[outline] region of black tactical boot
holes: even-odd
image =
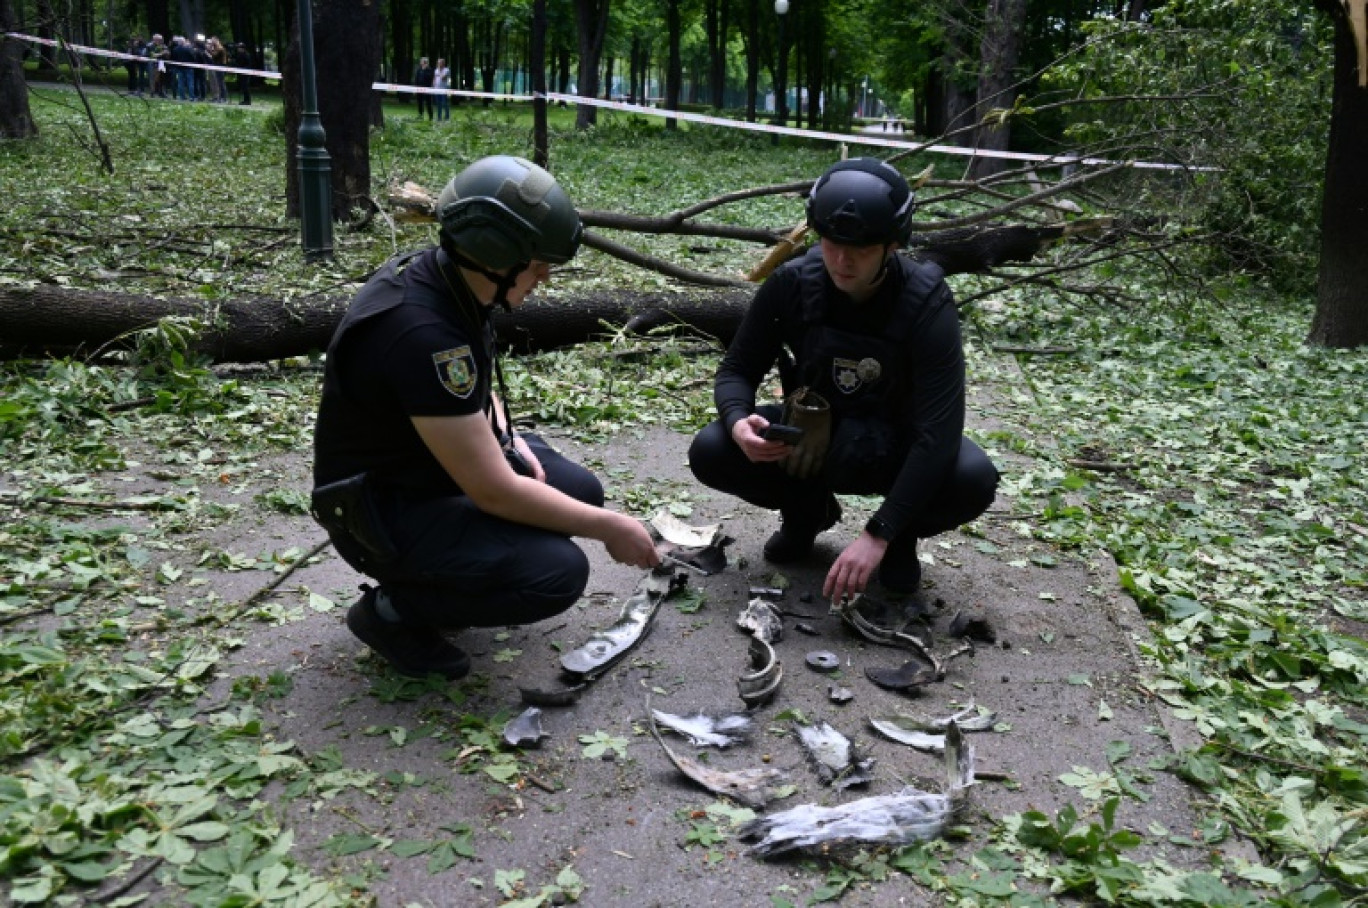
[[[763,546],[763,553],[766,560],[776,564],[792,563],[804,559],[811,553],[816,537],[836,524],[841,518],[841,509],[833,494],[822,504],[823,510],[815,521],[812,516],[781,509],[781,524],[778,530],[770,536]]]
[[[349,630],[371,649],[385,659],[399,674],[414,678],[423,678],[435,674],[454,681],[464,677],[470,672],[471,662],[466,653],[446,640],[437,629],[416,627],[400,622],[385,621],[376,611],[378,590],[363,586],[363,596],[349,609],[346,620]]]
[[[879,582],[887,592],[902,595],[910,595],[920,589],[922,570],[916,551],[918,539],[910,534],[903,534],[895,539],[889,544],[879,568]]]

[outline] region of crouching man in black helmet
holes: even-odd
[[[440,634],[443,629],[531,623],[562,612],[577,600],[587,585],[589,562],[571,536],[597,538],[616,561],[641,567],[659,563],[651,537],[639,521],[603,508],[604,490],[595,475],[560,455],[534,434],[517,434],[493,382],[502,383],[491,318],[495,306],[518,307],[555,265],[570,261],[580,246],[580,218],[565,192],[545,170],[519,158],[497,156],[479,160],[452,179],[439,196],[440,246],[399,256],[385,264],[355,297],[329,345],[315,443],[313,511],[344,560],[379,583],[350,608],[346,619],[351,632],[404,675],[462,677],[470,670],[469,657]]]
[[[834,599],[864,591],[876,573],[886,591],[909,594],[921,585],[916,541],[958,527],[984,512],[994,499],[999,473],[981,448],[962,436],[965,413],[964,365],[956,307],[938,266],[913,262],[895,252],[909,240],[913,199],[908,183],[892,166],[871,158],[835,164],[815,183],[807,202],[807,222],[821,239],[820,245],[779,268],[759,289],[715,377],[715,401],[720,417],[695,437],[688,458],[700,482],[781,514],[781,526],[764,545],[764,557],[776,564],[807,558],[818,535],[836,524],[842,513],[833,492],[885,496],[861,533],[842,550],[827,574],[823,594]],[[779,365],[786,406],[757,405],[757,389],[774,365]]]

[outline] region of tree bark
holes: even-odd
[[[806,21],[802,37],[806,50],[805,55],[807,62],[805,77],[807,92],[807,125],[809,129],[818,129],[821,121],[822,94],[829,60],[826,47],[827,26],[824,7],[814,6],[803,10]],[[801,96],[798,101],[801,108]]]
[[[1325,170],[1321,230],[1321,245],[1316,308],[1307,342],[1325,347],[1350,348],[1368,344],[1368,269],[1365,265],[1365,253],[1368,249],[1368,137],[1368,54],[1363,53],[1368,35],[1357,35],[1348,11],[1355,6],[1359,15],[1357,28],[1368,30],[1365,0],[1352,0],[1349,6],[1339,0],[1317,0],[1316,7],[1330,15],[1334,24],[1334,81],[1330,135]]]
[[[980,42],[980,69],[975,113],[979,124],[975,130],[974,143],[977,149],[996,151],[1007,150],[1010,144],[1011,122],[1007,116],[985,120],[993,109],[1010,110],[1014,105],[1015,93],[1012,89],[1021,49],[1021,38],[1025,23],[1025,0],[989,0],[985,20],[985,29]],[[1007,169],[1007,162],[997,157],[975,157],[971,171],[972,178],[980,179]]]
[[[954,132],[972,123],[972,112],[974,101],[973,90],[968,87],[967,79],[962,70],[968,65],[970,36],[966,24],[955,19],[947,19],[944,24],[944,44],[939,62],[940,80],[939,84],[941,107],[937,123],[928,123],[928,134],[939,135]],[[954,144],[965,145],[972,143],[972,132],[960,132],[954,140]]]
[[[756,111],[760,65],[759,36],[759,0],[746,0],[746,24],[744,32],[744,39],[746,66],[746,121],[756,122]]]
[[[534,163],[544,168],[549,168],[548,130],[546,63],[547,0],[534,0],[529,52],[529,61],[531,84],[534,96],[533,107],[534,116],[533,143]]]
[[[610,0],[575,0],[579,55],[578,96],[592,99],[598,96],[598,70],[607,28]],[[595,124],[597,119],[597,107],[581,104],[576,111],[576,129],[584,130]]]
[[[330,158],[333,220],[352,221],[355,208],[369,211],[371,194],[369,143],[372,111],[370,103],[357,103],[357,99],[368,98],[379,61],[379,5],[362,0],[313,0],[316,73],[327,77],[316,80],[320,119],[325,133],[325,146]],[[291,43],[282,67],[282,92],[285,104],[287,157],[286,178],[287,216],[300,217],[297,139],[302,110],[301,73],[298,43],[298,23],[294,25]]]
[[[682,82],[681,29],[680,0],[666,0],[667,49],[667,67],[664,109],[675,111],[679,110]],[[666,130],[677,130],[679,121],[669,117],[666,121]]]
[[[22,65],[23,43],[4,36],[16,28],[16,20],[11,0],[0,0],[0,139],[7,140],[30,138],[38,135],[38,129],[30,111],[27,87]]]
[[[217,363],[261,362],[323,352],[351,299],[346,296],[313,297],[289,301],[255,298],[209,302],[191,299],[167,299],[40,286],[35,288],[0,287],[0,358],[55,356],[91,356],[132,346],[136,332],[153,327],[163,317],[195,318],[205,325],[195,349]],[[728,342],[751,298],[748,290],[693,290],[687,296],[675,294],[599,293],[573,300],[533,300],[511,313],[496,313],[496,325],[501,342],[519,353],[564,347],[613,333],[614,326],[637,332],[676,323]]]

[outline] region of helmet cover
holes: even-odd
[[[498,155],[480,159],[453,177],[437,198],[436,213],[444,238],[469,257],[488,268],[499,271],[527,264],[534,259],[552,264],[563,264],[575,257],[583,229],[577,212],[566,193],[546,170],[522,158]]]
[[[914,207],[913,193],[905,178],[890,164],[874,158],[857,158],[834,164],[817,180],[809,194],[806,207],[808,224],[821,237],[845,245],[866,246],[893,243],[906,244],[911,234],[911,217]]]

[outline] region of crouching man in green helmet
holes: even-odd
[[[835,525],[842,514],[834,493],[884,496],[863,530],[840,550],[825,579],[823,594],[836,599],[864,591],[875,579],[886,592],[909,595],[920,587],[917,540],[951,530],[979,516],[994,500],[999,474],[983,450],[963,435],[965,412],[964,362],[956,307],[939,267],[896,254],[910,239],[913,195],[907,181],[888,163],[866,158],[837,163],[817,180],[807,200],[807,222],[821,243],[777,269],[757,292],[716,374],[714,393],[719,418],[697,434],[689,453],[690,467],[701,483],[780,513],[781,525],[762,548],[767,561],[782,564],[807,559],[818,536]],[[784,407],[756,401],[764,378],[777,364],[786,398]]]
[[[517,433],[494,384],[502,385],[492,323],[494,307],[518,308],[554,266],[571,261],[580,244],[581,220],[565,192],[545,170],[521,158],[494,156],[476,162],[455,176],[437,199],[440,246],[398,256],[385,264],[357,294],[328,348],[315,443],[313,513],[349,565],[376,581],[349,610],[346,621],[352,633],[404,675],[462,677],[471,669],[469,657],[441,633],[447,629],[532,623],[562,612],[579,599],[588,582],[589,560],[570,537],[599,539],[615,561],[644,568],[659,563],[652,539],[639,521],[604,508],[603,486],[591,472],[557,453],[535,434]]]

